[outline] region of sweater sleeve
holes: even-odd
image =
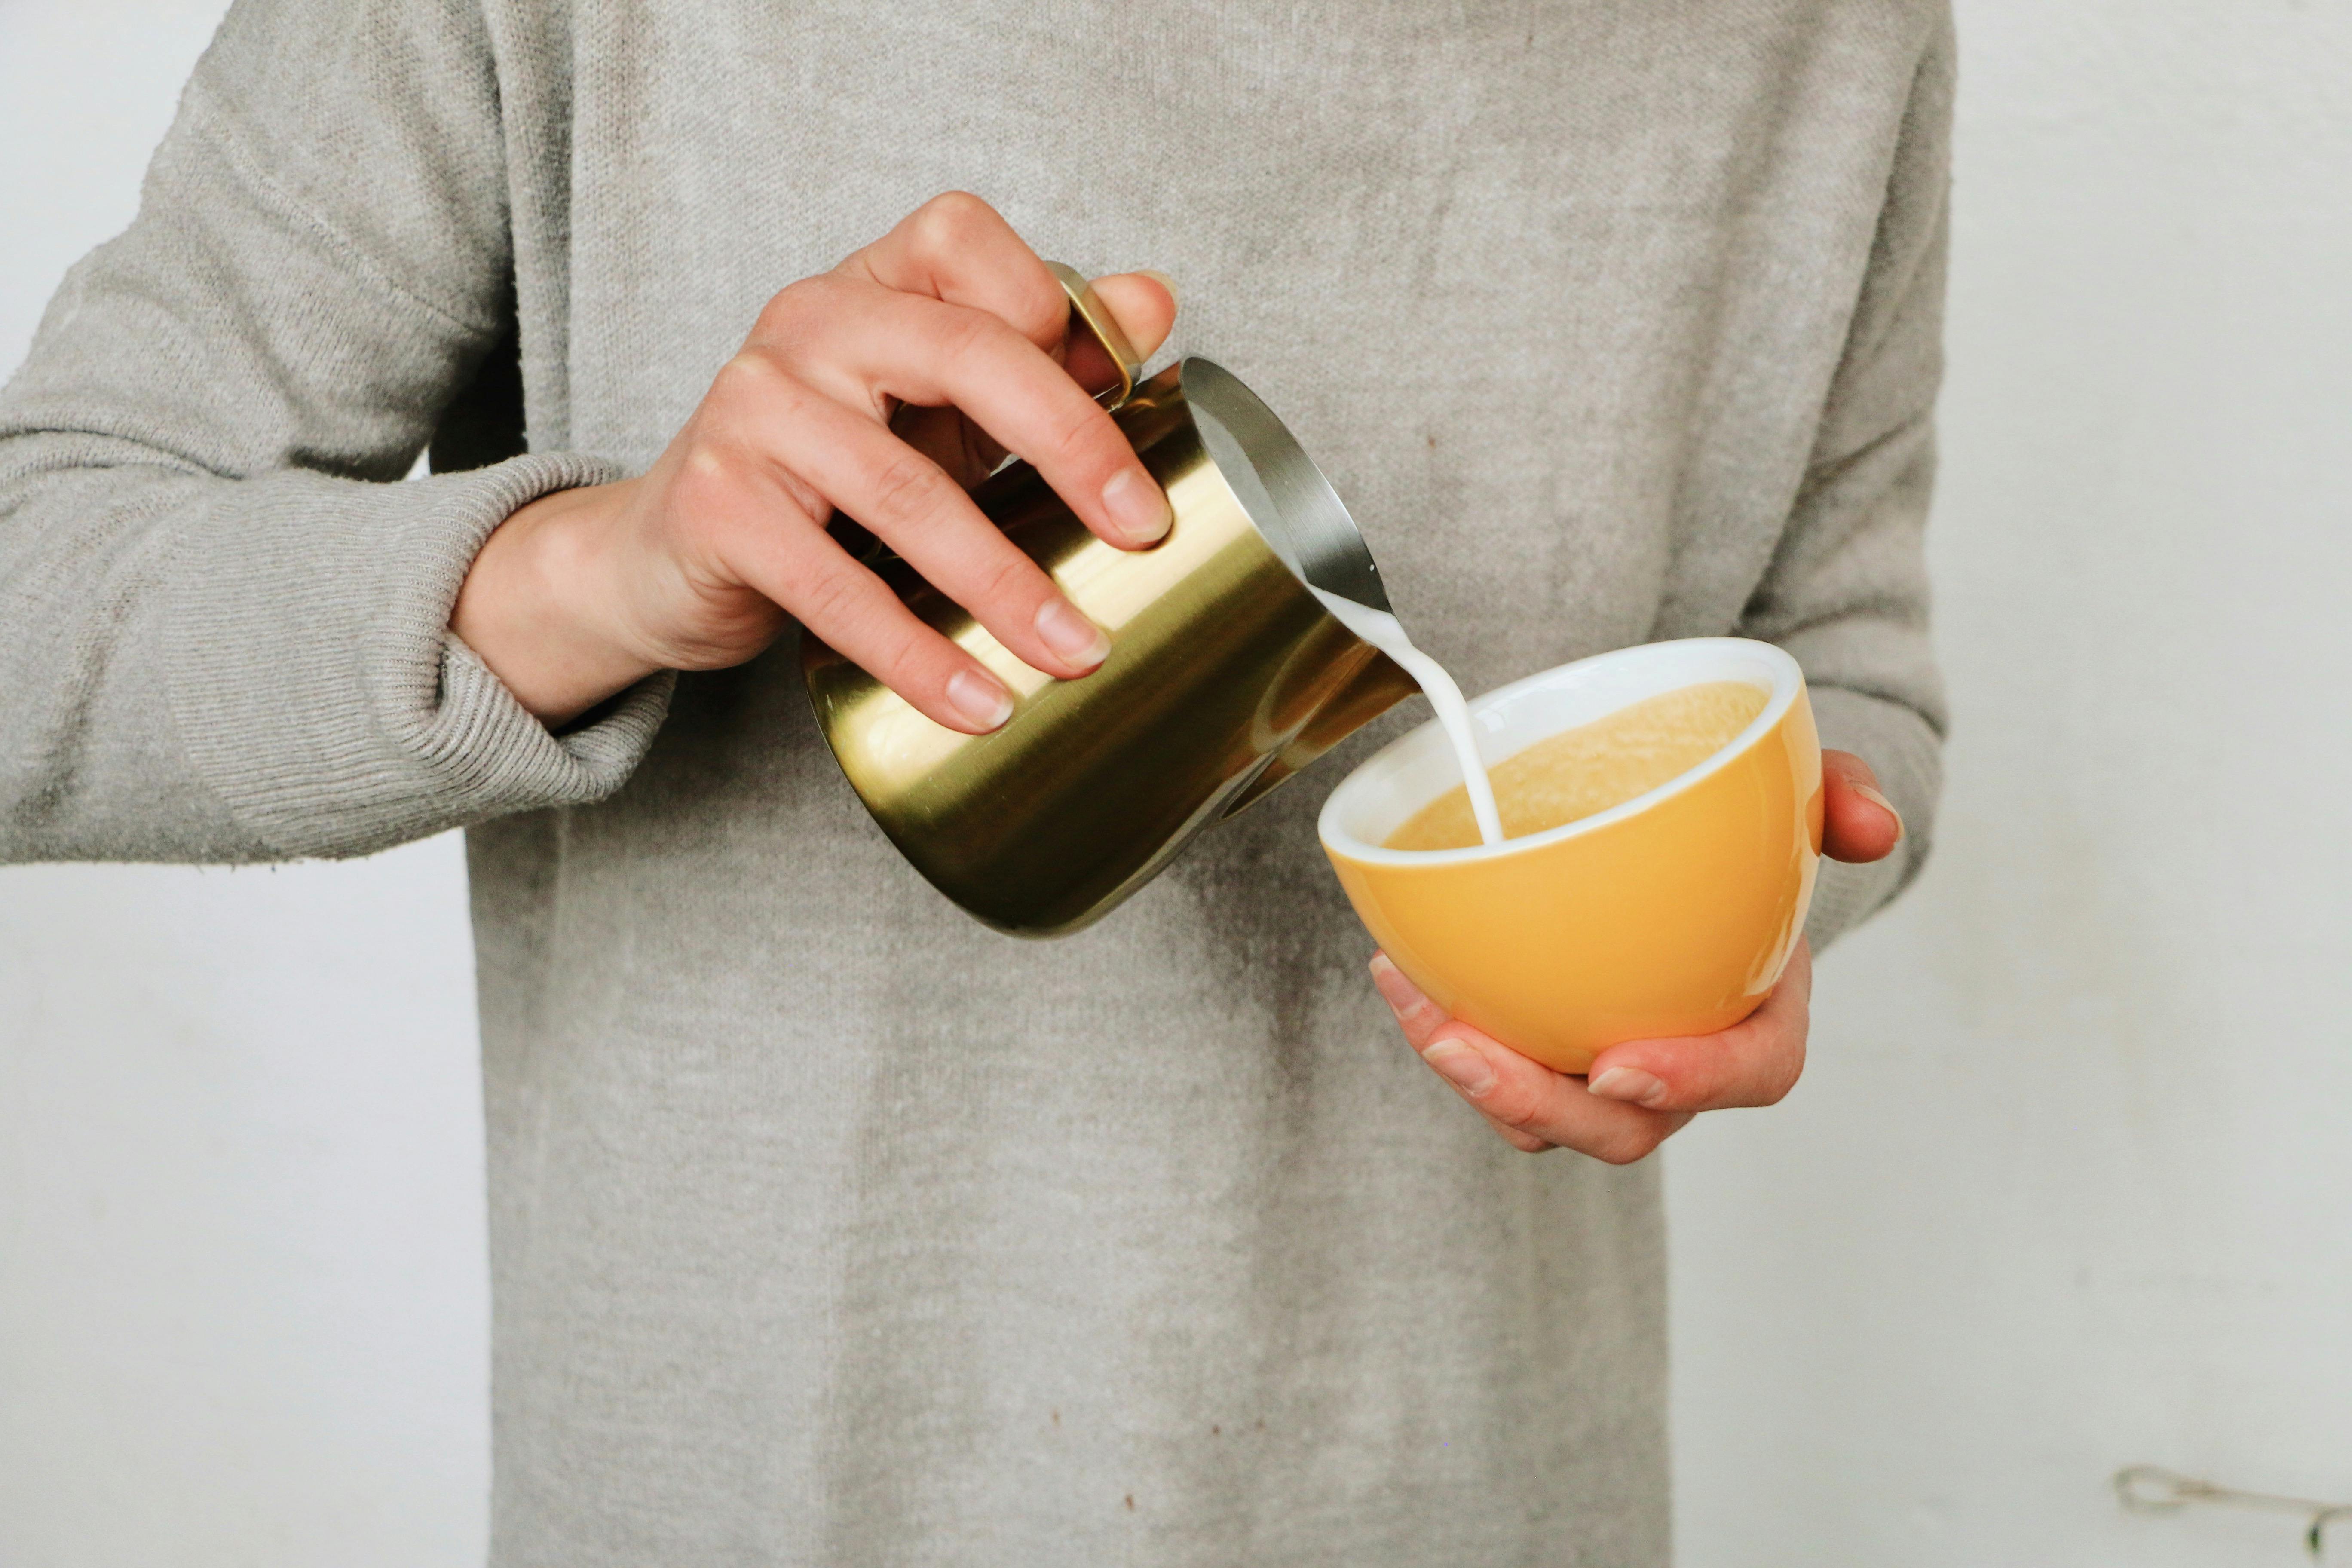
[[[1742,633],[1783,645],[1805,669],[1824,745],[1856,752],[1872,765],[1906,821],[1906,837],[1888,859],[1864,867],[1824,861],[1808,928],[1817,951],[1895,896],[1916,875],[1931,846],[1948,710],[1929,638],[1924,531],[1934,473],[1933,405],[1941,376],[1953,55],[1948,21],[1921,62],[1891,165],[1886,198],[1842,362],[1825,403],[1814,452],[1780,546],[1742,618]]]
[[[478,546],[514,509],[543,492],[614,477],[607,465],[572,455],[534,455],[469,473],[397,483],[503,329],[509,257],[499,92],[482,19],[462,0],[240,0],[198,67],[148,174],[136,222],[69,272],[18,372],[0,395],[0,861],[77,858],[228,861],[352,855],[513,811],[597,800],[623,783],[663,720],[669,683],[656,677],[559,737],[541,726],[445,627]]]

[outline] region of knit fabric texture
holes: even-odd
[[[1528,0],[1522,4],[793,0],[241,0],[195,73],[129,230],[73,268],[0,404],[0,858],[214,861],[354,855],[459,826],[468,828],[488,1102],[494,1309],[494,1561],[503,1568],[743,1564],[1661,1565],[1669,1560],[1664,1258],[1656,1169],[1509,1151],[1403,1047],[1363,971],[1370,946],[1317,847],[1313,813],[1348,765],[1424,712],[1411,703],[1194,847],[1102,925],[1053,943],[992,934],[922,884],[866,817],[815,732],[789,643],[734,671],[653,679],[551,735],[444,628],[475,550],[524,500],[649,465],[775,289],[833,264],[942,189],[976,190],[1045,254],[1093,272],[1155,266],[1183,286],[1176,349],[1219,359],[1274,405],[1351,504],[1407,626],[1475,692],[1574,658],[1652,639],[1731,633],[1777,640],[1805,666],[1825,742],[1867,757],[1910,827],[1888,863],[1824,871],[1811,928],[1818,945],[1885,900],[1916,869],[1931,837],[1942,720],[1922,559],[1942,304],[1952,45],[1941,0]],[[493,344],[519,327],[530,453],[478,471],[397,483]]]

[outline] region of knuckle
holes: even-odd
[[[1656,1125],[1643,1125],[1616,1130],[1603,1135],[1588,1152],[1595,1158],[1613,1166],[1626,1166],[1637,1163],[1655,1151],[1664,1141],[1664,1131]]]
[[[1105,478],[1129,457],[1129,450],[1118,437],[1108,418],[1091,405],[1059,422],[1051,437],[1051,450],[1039,455],[1043,465],[1058,465],[1057,471],[1075,468],[1102,469]]]
[[[713,377],[711,398],[724,405],[772,397],[780,392],[790,377],[771,353],[760,347],[747,347],[730,359]]]
[[[919,245],[947,250],[957,248],[971,240],[980,229],[998,217],[992,207],[977,195],[963,190],[950,190],[931,197],[912,216],[913,237]]]
[[[790,340],[801,334],[809,320],[821,310],[827,281],[822,279],[804,279],[793,283],[770,299],[757,317],[754,335],[761,338]]]
[[[886,459],[870,477],[877,522],[885,526],[923,521],[940,506],[942,489],[950,484],[942,471],[921,455],[908,450]]]
[[[1479,1104],[1479,1109],[1505,1128],[1533,1136],[1532,1125],[1539,1117],[1539,1107],[1533,1096],[1514,1085],[1499,1082]]]
[[[856,627],[867,609],[860,585],[848,571],[823,571],[799,584],[797,613],[802,622],[831,641]]]
[[[838,272],[827,272],[799,279],[775,295],[762,310],[750,337],[750,348],[769,356],[782,373],[816,355],[830,337],[837,340],[848,327],[865,317],[873,286]]]
[[[916,684],[938,689],[944,686],[945,676],[927,671],[926,645],[919,629],[894,621],[883,628],[876,642],[877,674],[896,689]]]
[[[730,499],[741,489],[747,479],[745,463],[738,449],[725,442],[698,441],[686,455],[673,481],[673,494],[682,509],[690,516],[724,512]]]
[[[990,559],[981,567],[974,587],[975,596],[987,603],[999,604],[1034,597],[1032,577],[1034,568],[1026,557],[1010,550],[1001,552],[992,551]]]
[[[941,314],[936,329],[935,350],[945,363],[961,364],[982,357],[998,343],[1001,334],[1009,330],[1003,322],[982,310],[951,307]]]
[[[754,334],[761,336],[772,335],[793,325],[802,313],[807,299],[807,280],[803,279],[788,286],[775,294],[762,306],[755,319]]]

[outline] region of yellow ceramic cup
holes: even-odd
[[[1801,934],[1819,862],[1823,805],[1819,742],[1800,667],[1780,647],[1745,639],[1707,638],[1638,646],[1555,668],[1497,689],[1469,704],[1489,767],[1535,742],[1651,697],[1699,682],[1742,680],[1769,693],[1766,707],[1738,736],[1698,766],[1603,813],[1497,846],[1433,851],[1385,849],[1382,843],[1419,809],[1461,782],[1452,751],[1432,721],[1360,764],[1328,798],[1318,822],[1323,845],[1363,923],[1404,973],[1448,1012],[1558,1071],[1582,1072],[1598,1052],[1622,1040],[1717,1032],[1748,1016],[1775,984]]]

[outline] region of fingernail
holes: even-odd
[[[1434,1042],[1422,1053],[1425,1061],[1466,1096],[1473,1099],[1482,1098],[1493,1086],[1496,1077],[1479,1051],[1461,1041],[1454,1039],[1441,1039]]]
[[[1165,536],[1172,525],[1172,510],[1162,489],[1139,470],[1128,468],[1113,477],[1105,487],[1102,499],[1114,524],[1129,542],[1140,545],[1154,542]]]
[[[1161,285],[1168,292],[1171,300],[1181,312],[1182,294],[1180,287],[1174,279],[1166,272],[1151,268],[1138,269],[1138,275],[1150,278]]]
[[[1040,637],[1053,653],[1066,661],[1091,668],[1103,662],[1111,644],[1103,630],[1068,602],[1057,596],[1042,603],[1035,616],[1035,626]]]
[[[968,721],[991,731],[1001,726],[1011,715],[1015,705],[1007,691],[992,679],[967,669],[958,671],[948,682],[947,694],[951,703]]]
[[[1853,793],[1887,812],[1895,819],[1898,842],[1905,830],[1901,815],[1887,797],[1872,784],[1856,784],[1852,786]]]
[[[1650,1106],[1664,1097],[1667,1086],[1652,1075],[1637,1068],[1621,1066],[1612,1068],[1591,1079],[1588,1084],[1589,1091],[1595,1096],[1623,1102]]]
[[[1415,999],[1415,989],[1411,983],[1384,953],[1375,955],[1369,965],[1376,988],[1393,1011],[1401,1015]]]

